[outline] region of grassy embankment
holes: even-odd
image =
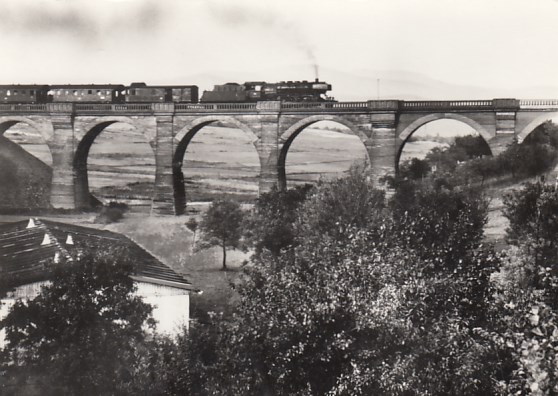
[[[122,233],[135,241],[175,270],[183,275],[196,287],[202,290],[204,294],[192,296],[192,317],[210,311],[228,313],[232,304],[237,297],[231,285],[238,275],[240,266],[249,258],[249,254],[238,251],[228,251],[227,256],[229,271],[221,271],[221,250],[217,247],[197,252],[193,243],[193,233],[186,228],[187,217],[165,217],[159,218],[136,215],[128,215],[122,222],[111,224],[104,228]]]

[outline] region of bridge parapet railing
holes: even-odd
[[[450,110],[473,109],[493,109],[493,100],[465,100],[463,101],[406,101],[402,102],[402,109],[409,111],[432,110]]]
[[[338,111],[343,111],[366,110],[368,107],[368,102],[281,102],[281,110],[298,111],[308,111],[306,110],[325,111],[329,110]]]
[[[21,112],[25,113],[32,112],[47,112],[47,104],[0,104],[0,112]]]
[[[256,103],[196,103],[198,104],[190,103],[176,103],[175,106],[175,112],[196,112],[203,111],[201,112],[224,111],[256,111]]]
[[[558,108],[558,99],[526,99],[524,100],[520,100],[519,103],[520,109],[539,109]]]
[[[153,108],[151,103],[133,104],[114,104],[92,103],[76,103],[75,106],[75,112],[83,112],[102,113],[106,112],[110,113],[117,112],[151,112]]]
[[[371,110],[382,110],[397,111],[399,108],[400,101],[396,100],[372,100],[367,102],[368,106]]]

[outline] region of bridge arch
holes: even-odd
[[[194,137],[200,130],[207,126],[217,122],[221,122],[233,125],[244,132],[249,138],[258,153],[260,167],[261,169],[261,157],[259,154],[257,143],[259,139],[258,135],[246,124],[231,116],[215,115],[217,116],[206,116],[197,118],[188,123],[186,126],[182,127],[175,137],[177,144],[173,154],[172,168],[173,172],[173,183],[175,206],[175,213],[180,214],[184,212],[186,205],[186,193],[184,183],[184,174],[182,169],[183,163],[187,148]]]
[[[554,119],[558,118],[558,112],[548,112],[550,113],[543,114],[539,116],[533,120],[518,133],[517,138],[517,142],[521,143],[538,127],[548,121],[552,121]]]
[[[368,138],[364,131],[356,125],[350,121],[342,117],[333,115],[313,115],[300,120],[291,126],[284,132],[282,134],[280,140],[285,143],[290,140],[292,142],[301,131],[313,124],[320,121],[332,121],[346,126],[354,135],[359,137],[364,143]]]
[[[29,125],[40,133],[45,142],[49,143],[52,139],[54,134],[54,129],[52,123],[48,121],[41,122],[37,122],[31,119],[26,117],[14,116],[4,116],[0,118],[0,134],[4,134],[8,129],[15,125],[19,123],[23,123]]]
[[[282,143],[279,148],[279,152],[277,168],[278,170],[278,179],[279,187],[285,190],[287,186],[286,167],[286,160],[288,152],[293,142],[302,131],[311,125],[321,121],[329,121],[337,123],[347,127],[351,134],[358,137],[364,145],[368,138],[368,137],[362,129],[347,119],[336,115],[325,115],[321,114],[306,117],[296,122],[281,134],[280,141]],[[369,164],[370,162],[370,158],[368,152],[366,152],[366,158]]]
[[[132,118],[116,116],[118,117],[101,117],[85,125],[83,129],[84,134],[77,144],[74,155],[73,162],[75,189],[75,200],[77,208],[87,208],[91,207],[93,203],[91,199],[87,166],[90,150],[96,138],[109,126],[118,123],[123,123],[129,125],[135,130],[141,130],[154,154],[154,137],[149,134],[146,130],[140,129],[136,122]]]
[[[433,113],[421,117],[414,121],[406,127],[399,133],[398,138],[401,141],[396,153],[396,169],[398,169],[401,156],[405,145],[408,139],[421,127],[431,122],[441,120],[454,120],[466,124],[476,131],[484,140],[487,144],[493,136],[480,124],[471,118],[470,117],[455,113]]]
[[[144,135],[151,146],[154,146],[156,135],[155,128],[142,128],[135,119],[125,116],[107,116],[103,117],[96,117],[95,120],[88,123],[82,128],[85,133],[78,144],[78,146],[89,139],[91,144],[97,136],[107,127],[116,123],[123,123],[131,126],[137,130],[141,130],[143,135]]]

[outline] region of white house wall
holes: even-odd
[[[13,305],[17,299],[32,299],[36,297],[40,292],[42,286],[49,282],[42,282],[37,282],[30,284],[20,286],[16,288],[12,291],[8,293],[6,297],[0,300],[0,320],[4,319]],[[0,347],[4,347],[5,337],[5,330],[1,328],[0,333]]]
[[[143,298],[145,302],[153,305],[153,316],[157,322],[157,332],[171,335],[175,335],[184,327],[188,328],[189,324],[189,293],[187,290],[141,282],[135,282],[138,288],[137,294]]]

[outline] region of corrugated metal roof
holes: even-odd
[[[108,249],[114,247],[125,248],[134,259],[136,266],[133,280],[190,290],[196,290],[187,280],[127,237],[110,231],[96,229],[45,220],[33,219],[31,228],[29,220],[0,225],[0,277],[9,277],[16,286],[39,280],[47,280],[50,274],[49,265],[56,255],[68,257],[79,250],[90,245],[105,247]],[[74,244],[66,244],[70,235]]]

